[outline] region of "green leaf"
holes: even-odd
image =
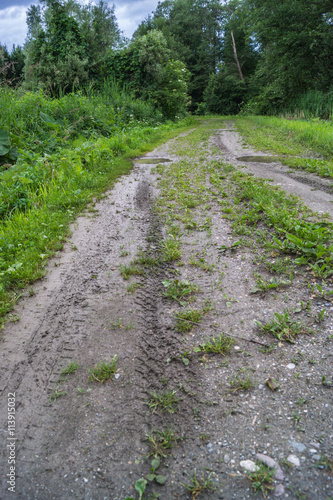
[[[183,356],[182,361],[185,366],[188,366],[190,362],[188,358],[184,357]]]
[[[157,475],[155,479],[158,484],[163,485],[166,483],[167,479],[167,477],[162,475]]]
[[[0,130],[0,156],[4,156],[5,155],[9,152],[10,148],[10,137],[8,133],[5,130],[1,129]]]
[[[151,463],[152,469],[154,472],[160,465],[160,456],[159,458],[158,456],[154,458]]]
[[[139,495],[139,500],[143,499],[142,498],[142,496],[146,488],[147,482],[147,480],[141,478],[136,481],[135,486],[136,491],[138,491]]]
[[[156,477],[156,475],[154,474],[148,474],[147,478],[149,482],[150,481],[153,481]]]

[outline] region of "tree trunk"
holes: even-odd
[[[235,41],[233,33],[233,31],[231,31],[232,43],[233,47],[234,57],[236,62],[240,77],[241,80],[245,80],[244,79],[241,68],[238,58],[237,54]]]

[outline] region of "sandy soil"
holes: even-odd
[[[184,231],[182,238],[182,265],[162,263],[142,276],[123,280],[118,267],[129,263],[142,248],[153,258],[159,255],[165,234],[165,220],[151,207],[159,194],[159,175],[152,164],[135,163],[133,171],[122,178],[96,207],[96,214],[84,213],[74,225],[72,237],[63,251],[50,264],[47,276],[32,288],[14,309],[20,321],[8,322],[3,332],[0,372],[1,391],[0,422],[2,434],[1,499],[11,498],[7,475],[10,471],[8,442],[15,442],[15,498],[34,500],[57,499],[122,500],[127,496],[138,498],[134,483],[151,472],[147,435],[155,429],[172,427],[180,439],[158,469],[168,479],[163,487],[151,481],[143,498],[180,499],[192,498],[185,488],[196,470],[198,479],[210,474],[216,489],[202,492],[199,499],[243,499],[256,497],[241,462],[262,453],[280,463],[282,470],[269,497],[327,500],[333,497],[333,477],[323,465],[317,466],[323,456],[333,457],[332,388],[321,384],[323,373],[329,379],[332,373],[333,340],[332,303],[323,299],[313,301],[313,314],[326,307],[327,317],[315,337],[301,336],[294,345],[280,344],[269,356],[258,349],[273,341],[257,335],[253,321],[271,318],[274,312],[310,299],[306,278],[297,275],[290,290],[264,296],[250,293],[254,283],[253,250],[247,247],[221,255],[217,247],[235,242],[228,220],[223,219],[214,198],[208,198],[211,232]],[[242,144],[242,140],[228,123],[215,132],[205,152],[205,160],[223,160],[258,176],[269,178],[288,192],[299,195],[312,210],[333,214],[332,197],[327,182],[312,175],[289,174],[288,169],[278,164],[245,164],[235,158],[256,153]],[[215,307],[188,336],[175,331],[173,315],[181,307],[163,297],[163,280],[174,278],[176,269],[180,278],[195,282],[200,288],[195,306],[202,307],[208,299]],[[193,348],[209,335],[216,335],[217,330],[229,332],[239,338],[228,358],[193,353]],[[147,404],[150,394],[165,390],[175,391],[179,399],[175,413],[150,412]],[[118,372],[112,381],[101,384],[89,381],[88,370],[100,361],[111,360],[117,354]],[[250,391],[231,393],[226,390],[230,382],[242,369],[251,374],[255,385]],[[166,158],[175,163],[181,159],[176,139],[148,154],[147,158]],[[14,437],[8,434],[8,393],[15,393],[16,424]],[[188,263],[194,254],[202,255],[214,267],[209,273]],[[61,372],[74,359],[80,368],[60,384]],[[271,376],[281,384],[277,391],[271,392],[265,382]],[[194,213],[198,221],[207,216],[198,207]],[[129,293],[127,286],[135,282],[139,285],[134,293]],[[286,466],[286,459],[294,457],[296,465]],[[295,413],[302,418],[296,426]]]

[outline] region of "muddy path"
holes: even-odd
[[[326,181],[307,175],[304,182],[279,164],[246,164],[236,158],[256,153],[245,147],[230,123],[213,120],[149,153],[144,161],[136,162],[131,173],[121,178],[104,199],[78,219],[65,249],[51,262],[47,276],[24,294],[2,334],[0,374],[1,388],[0,425],[2,432],[1,499],[13,497],[8,480],[14,479],[17,499],[100,499],[123,500],[127,497],[140,498],[134,484],[142,477],[148,482],[142,498],[181,499],[191,498],[224,499],[261,498],[262,492],[256,495],[248,471],[257,459],[274,460],[275,476],[268,484],[267,497],[328,499],[333,496],[332,459],[333,454],[332,415],[333,307],[329,293],[320,295],[312,274],[295,269],[289,259],[280,273],[281,285],[258,291],[258,271],[267,283],[276,283],[272,270],[278,259],[267,254],[261,236],[266,227],[262,221],[242,235],[222,209],[227,199],[233,207],[236,192],[232,177],[234,170],[270,179],[287,192],[300,196],[311,210],[332,214],[332,200]],[[292,311],[302,323],[310,326],[316,333],[298,335],[291,344],[269,334],[259,335],[255,321],[265,322],[284,310]],[[103,384],[88,376],[97,363],[116,363],[116,373]],[[228,344],[223,354],[214,354],[202,346],[222,335]],[[15,426],[8,417],[8,409],[15,407]],[[328,278],[328,292],[333,286]]]

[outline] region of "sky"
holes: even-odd
[[[38,0],[34,1],[28,0],[0,0],[0,43],[7,46],[8,50],[11,51],[13,44],[18,45],[23,45],[25,41],[27,29],[26,24],[26,12],[28,7],[33,3],[37,4]],[[140,22],[146,18],[148,14],[155,10],[158,0],[117,0],[108,2],[111,5],[115,4],[115,12],[119,27],[126,37],[130,38]]]

